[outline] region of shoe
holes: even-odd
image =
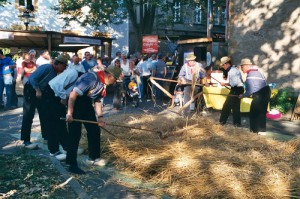
[[[69,171],[72,173],[81,175],[87,173],[81,169],[76,165],[72,165],[70,166],[69,167]]]
[[[258,135],[264,136],[267,135],[267,132],[258,132]]]
[[[95,166],[105,166],[106,164],[106,160],[105,160],[101,158],[96,158],[98,159],[92,160],[88,159],[87,162],[88,165]]]
[[[33,150],[38,148],[38,144],[32,143],[29,141],[24,141],[23,146],[24,144],[24,148],[28,149]]]
[[[61,161],[66,160],[66,154],[64,154],[59,151],[55,153],[54,154],[50,153],[50,156],[54,157],[58,160]]]

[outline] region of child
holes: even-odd
[[[176,106],[174,105],[179,103],[181,109],[182,105],[183,107],[183,103],[184,95],[183,97],[184,92],[182,91],[184,91],[184,87],[181,83],[181,80],[178,80],[178,84],[176,86],[174,90],[174,96],[172,98],[172,103],[170,107],[168,108],[172,108]]]
[[[128,87],[130,94],[131,97],[135,97],[139,95],[138,89],[135,76],[131,76],[130,79],[130,84],[129,82]]]

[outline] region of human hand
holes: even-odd
[[[243,95],[241,94],[238,96],[241,100],[243,97]]]
[[[36,92],[36,97],[40,99],[42,97],[42,93],[41,90],[37,89]]]
[[[106,124],[104,120],[103,122],[103,117],[99,117],[98,120],[98,126],[105,126]]]
[[[66,106],[67,104],[67,100],[66,99],[62,99],[61,98],[60,103]]]
[[[222,85],[220,86],[225,86],[225,83],[223,82],[219,83]]]
[[[73,116],[68,114],[66,116],[66,121],[68,122],[72,122],[73,120]]]

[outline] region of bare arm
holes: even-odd
[[[94,107],[96,114],[98,118],[98,126],[104,126],[105,124],[105,122],[103,120],[103,115],[102,104],[100,100],[100,99],[96,101],[95,102]]]
[[[70,94],[69,97],[68,104],[68,108],[67,112],[66,119],[67,122],[71,122],[73,121],[73,117],[74,105],[77,98],[78,94],[77,92],[73,90]]]

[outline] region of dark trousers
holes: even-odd
[[[257,133],[258,132],[265,132],[266,130],[266,114],[268,105],[270,98],[271,91],[269,86],[266,86],[257,92],[252,95],[253,99],[250,108],[250,115],[249,113],[250,121],[250,131]]]
[[[154,94],[156,99],[161,100],[163,98],[163,94],[162,90],[161,90],[157,87],[154,85],[152,85],[153,91]],[[156,81],[162,88],[164,84],[164,83],[163,81],[157,80]],[[164,78],[164,75],[162,74],[156,74],[156,76],[154,77],[160,78]]]
[[[151,98],[151,84],[150,79],[149,81],[150,75],[148,76],[142,76],[142,97],[147,99]],[[149,83],[150,85],[148,85]]]
[[[114,91],[112,92],[114,93],[113,100],[113,107],[118,109],[121,108],[121,98],[122,86],[122,82],[115,82],[117,83],[113,84]]]
[[[14,79],[12,89],[11,91],[12,97],[11,105],[17,107],[18,105],[18,97],[16,93],[16,82]]]
[[[82,123],[78,122],[72,122],[68,124],[69,134],[68,138],[68,142],[67,157],[66,162],[71,165],[77,165],[77,152],[81,135]],[[75,103],[74,107],[73,118],[76,119],[81,119],[85,120],[96,121],[95,111],[92,105],[92,100],[86,96],[78,96]],[[89,158],[93,160],[100,158],[100,135],[101,131],[98,125],[94,124],[84,123],[84,125],[87,131]]]
[[[241,100],[238,97],[232,96],[227,96],[227,97],[222,109],[221,114],[219,121],[222,124],[226,124],[226,123],[231,111],[232,111],[233,115],[233,124],[236,125],[240,126],[241,124],[240,104]],[[239,95],[244,93],[244,88],[242,87],[232,87],[229,94],[232,95]]]
[[[48,136],[48,147],[49,151],[53,154],[59,151],[59,144],[61,144],[64,150],[67,150],[67,137],[68,135],[66,123],[64,120],[60,120],[61,117],[65,117],[66,113],[66,107],[62,104],[60,102],[60,98],[55,96],[54,92],[53,91],[49,86],[48,88],[43,94],[45,98],[44,103],[48,109],[46,117],[47,121],[46,126],[46,133]]]
[[[24,86],[23,97],[23,117],[21,131],[21,140],[26,141],[30,141],[30,137],[33,119],[34,117],[36,107],[37,108],[40,120],[41,128],[43,134],[43,130],[45,133],[45,125],[47,121],[46,119],[46,115],[47,113],[45,108],[43,108],[43,102],[44,96],[40,99],[36,98],[36,92],[34,88],[28,83],[27,82]]]

